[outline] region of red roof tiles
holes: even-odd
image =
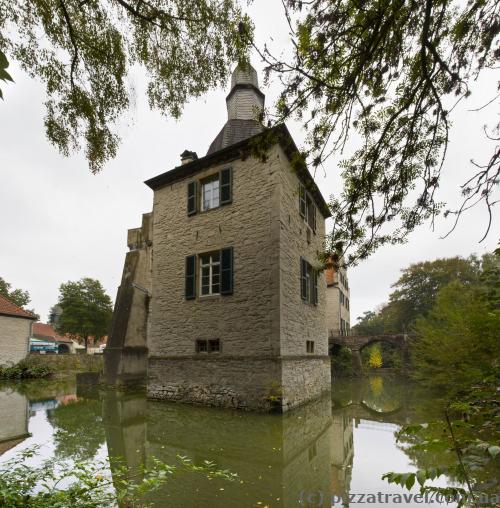
[[[0,295],[0,315],[4,315],[23,318],[31,319],[36,320],[37,318],[31,313],[26,311],[12,302],[2,295]]]
[[[60,336],[54,329],[50,324],[47,324],[38,322],[33,324],[32,336],[36,338],[49,339],[47,340],[61,342],[66,342],[71,343],[71,340],[65,337]]]

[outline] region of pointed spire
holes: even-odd
[[[258,89],[258,79],[256,70],[249,64],[245,67],[238,65],[233,72],[231,80],[231,90],[226,100],[228,115],[228,119],[256,120],[260,122],[260,116],[264,108],[265,98],[264,94]]]
[[[265,96],[260,90],[258,86],[258,79],[256,70],[249,64],[245,66],[239,65],[233,70],[231,81],[231,90],[226,99],[228,118],[227,122],[209,147],[207,154],[213,153],[226,147],[241,141],[261,132],[265,128],[262,124],[261,118],[265,102]]]

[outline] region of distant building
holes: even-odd
[[[0,365],[16,364],[27,356],[29,351],[29,340],[31,333],[32,323],[36,320],[35,316],[16,305],[5,297],[0,294]]]
[[[326,276],[327,290],[327,328],[335,335],[350,335],[350,292],[346,269],[337,266],[333,263],[329,263],[329,265],[325,272]]]
[[[30,352],[35,353],[43,353],[74,354],[75,352],[75,347],[73,341],[68,338],[59,335],[50,324],[40,323],[38,322],[33,324],[32,333],[30,341]]]

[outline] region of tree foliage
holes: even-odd
[[[245,51],[239,43],[238,24],[243,22],[251,35],[250,24],[233,0],[152,0],[136,2],[125,0],[28,0],[17,2],[0,0],[0,50],[19,63],[30,76],[43,82],[47,93],[45,125],[47,137],[65,156],[83,146],[91,171],[97,172],[105,162],[116,155],[119,140],[117,122],[133,101],[133,89],[128,78],[131,68],[137,64],[148,78],[147,93],[150,107],[159,109],[162,113],[178,117],[188,99],[202,95],[211,89],[224,84],[232,61],[245,59]],[[0,79],[2,61],[0,55]]]
[[[466,287],[477,285],[480,281],[488,265],[496,266],[493,260],[494,255],[487,254],[480,260],[475,256],[446,258],[416,263],[402,270],[401,276],[392,286],[394,290],[389,297],[389,302],[381,307],[377,312],[365,312],[354,328],[356,334],[367,335],[374,335],[386,333],[400,333],[406,330],[410,330],[419,316],[425,316],[434,306],[438,292],[445,286],[453,281],[458,281]],[[490,283],[489,287],[494,287]]]
[[[15,304],[20,307],[24,307],[30,303],[30,298],[29,292],[19,289],[12,289],[12,285],[4,280],[1,276],[0,279],[0,295],[2,295],[11,301]]]
[[[341,253],[350,252],[345,258],[347,264],[365,258],[380,245],[403,242],[413,229],[426,220],[432,220],[442,207],[434,196],[439,185],[455,106],[471,94],[471,85],[484,70],[498,69],[499,51],[500,3],[496,0],[408,0],[312,0],[308,2],[288,0],[284,3],[293,43],[293,53],[290,59],[274,55],[268,47],[258,51],[267,64],[267,78],[278,77],[284,85],[277,104],[276,123],[296,117],[308,131],[306,156],[315,168],[321,167],[330,155],[342,155],[348,139],[356,139],[357,149],[340,163],[344,185],[342,195],[331,201],[334,223],[330,246]],[[446,211],[458,216],[476,202],[485,202],[488,211],[487,232],[491,223],[491,207],[499,173],[500,151],[497,143],[499,123],[490,128],[492,155],[483,162],[474,165],[475,174],[462,187],[464,202],[459,210]],[[496,79],[491,79],[491,97],[480,99],[485,107],[493,103],[498,92]]]
[[[412,344],[411,349],[413,376],[421,382],[426,383],[456,391],[495,374],[499,370],[498,359],[500,355],[500,342],[497,337],[500,326],[500,309],[492,307],[479,288],[466,286],[455,280],[439,292],[435,306],[426,317],[418,318],[415,327],[417,337]]]
[[[60,287],[60,294],[58,304],[63,310],[57,325],[57,331],[64,334],[66,333],[85,343],[87,349],[89,336],[95,339],[103,337],[108,333],[113,311],[111,299],[105,292],[100,282],[90,278],[84,278],[79,281],[63,283]]]
[[[373,369],[377,369],[382,367],[382,355],[380,350],[380,346],[378,344],[374,344],[370,349],[368,364],[369,367]]]

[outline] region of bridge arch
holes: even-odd
[[[384,334],[368,336],[354,335],[336,335],[331,332],[329,334],[329,349],[330,355],[333,355],[336,349],[340,347],[346,347],[352,352],[353,364],[354,369],[359,375],[363,375],[363,364],[361,355],[361,351],[367,347],[375,343],[385,343],[390,344],[400,350],[402,365],[402,372],[404,373],[408,366],[408,342],[409,338],[407,334]]]

